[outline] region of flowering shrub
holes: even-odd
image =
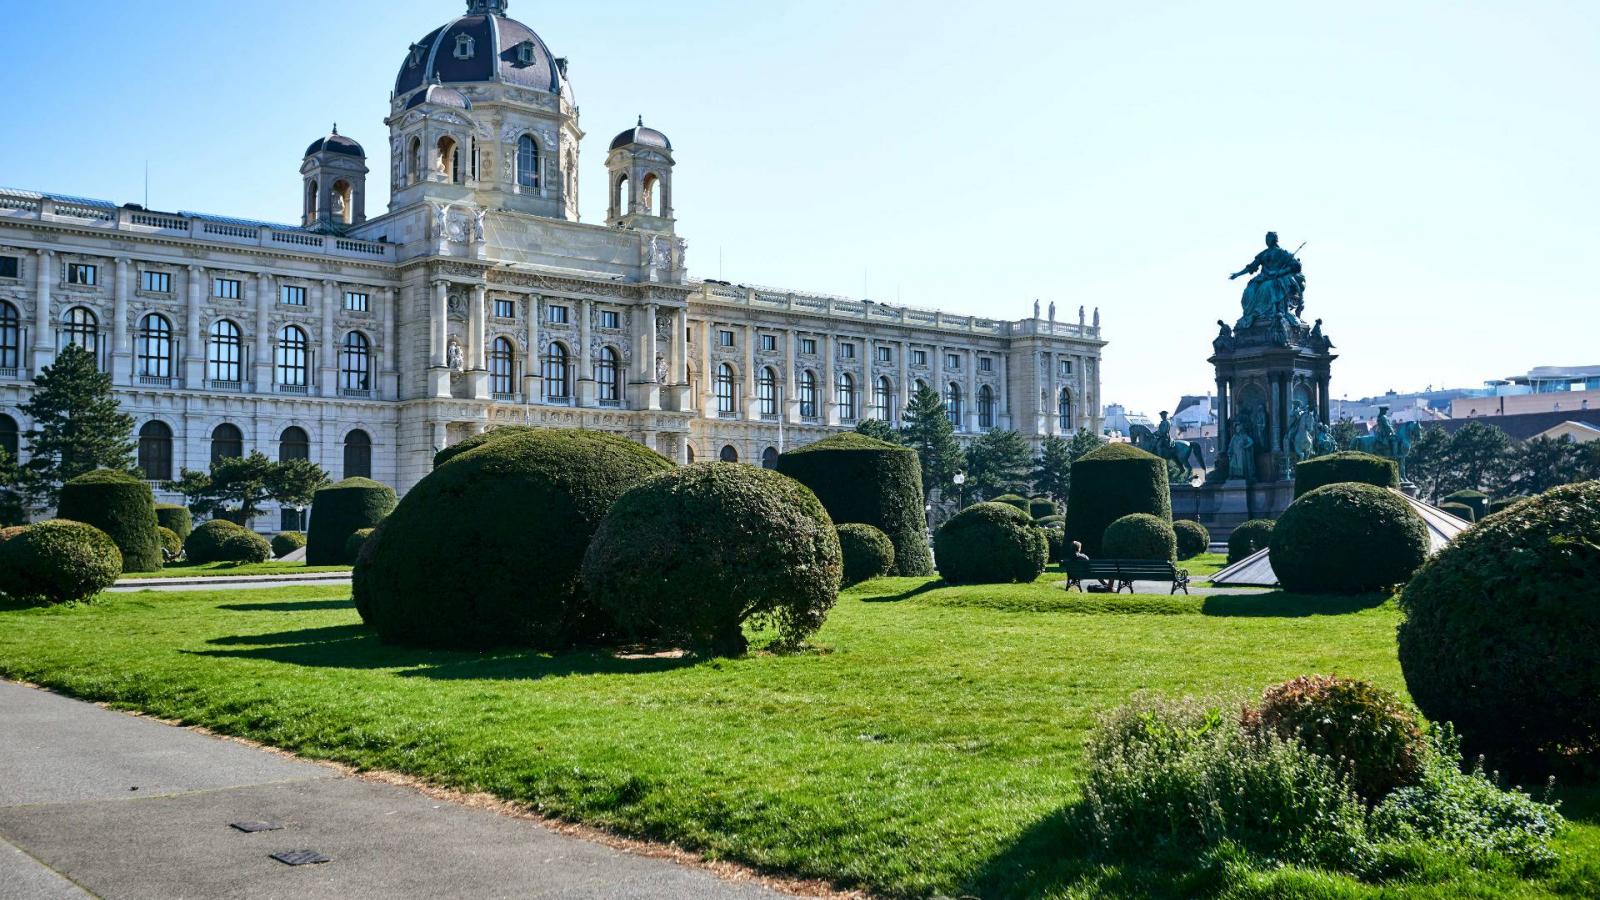
[[[1268,688],[1259,707],[1250,717],[1261,728],[1284,740],[1294,740],[1307,749],[1330,760],[1349,776],[1352,788],[1370,803],[1376,803],[1397,787],[1414,783],[1420,778],[1426,748],[1417,717],[1392,694],[1366,682],[1332,676],[1305,676]]]

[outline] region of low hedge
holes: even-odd
[[[272,548],[267,540],[254,532],[225,519],[214,519],[197,526],[183,545],[189,562],[199,564],[220,562],[247,563],[264,562],[272,558]]]
[[[271,539],[270,544],[274,557],[280,559],[307,545],[307,537],[304,533],[297,531],[285,531],[277,534]]]
[[[1488,514],[1493,515],[1510,508],[1525,499],[1524,497],[1510,497],[1506,498],[1496,499],[1490,502],[1488,506]]]
[[[1227,563],[1232,564],[1243,560],[1268,547],[1271,535],[1276,524],[1275,520],[1267,519],[1254,519],[1245,522],[1235,528],[1229,535]]]
[[[842,553],[843,585],[851,585],[890,574],[894,569],[894,548],[892,543],[882,531],[872,526],[859,523],[848,523],[838,526],[838,537]]]
[[[375,528],[363,528],[354,532],[347,538],[342,559],[343,564],[354,565],[366,543],[374,532]]]
[[[1470,523],[1476,521],[1476,515],[1474,509],[1469,505],[1457,502],[1446,502],[1440,504],[1439,509]]]
[[[988,502],[972,505],[946,521],[935,535],[935,555],[940,575],[950,584],[1032,582],[1043,572],[1048,560],[1048,542],[1043,530],[1037,527],[1026,513],[1008,504]]]
[[[1139,513],[1150,514],[1167,521],[1171,521],[1171,503],[1166,461],[1128,444],[1112,443],[1100,447],[1080,457],[1073,463],[1070,491],[1066,515],[1066,540],[1081,542],[1085,553],[1092,557],[1104,557],[1101,542],[1107,526],[1124,516]]]
[[[1479,491],[1470,489],[1462,489],[1454,492],[1442,498],[1442,503],[1460,503],[1471,508],[1473,512],[1472,522],[1482,518],[1489,514],[1490,506],[1490,499],[1489,495]]]
[[[159,525],[169,529],[178,535],[180,540],[186,540],[193,529],[192,514],[187,507],[175,504],[157,503],[155,507],[156,520]]]
[[[989,502],[1001,503],[1013,506],[1032,517],[1031,502],[1028,498],[1013,493],[1009,493],[994,497]]]
[[[15,599],[53,604],[74,603],[88,600],[113,585],[124,570],[122,556],[114,540],[102,530],[88,524],[64,519],[55,519],[27,527],[0,545],[0,568],[7,570],[5,591]]]
[[[1031,498],[1029,502],[1029,513],[1036,521],[1061,514],[1060,506],[1054,501],[1047,498]]]
[[[1209,531],[1200,523],[1192,520],[1177,520],[1172,523],[1177,543],[1177,560],[1189,560],[1209,550],[1211,540]]]
[[[1351,786],[1368,805],[1375,805],[1397,788],[1416,784],[1422,776],[1428,748],[1418,717],[1393,694],[1364,681],[1332,676],[1303,676],[1267,689],[1259,707],[1250,714],[1255,726],[1284,740],[1293,740],[1308,750],[1335,762],[1349,777]]]
[[[1056,527],[1065,529],[1065,515],[1056,514],[1037,519],[1035,523],[1042,527]]]
[[[843,433],[784,453],[778,458],[777,471],[803,483],[818,497],[836,524],[860,523],[874,526],[884,532],[894,545],[897,575],[920,576],[932,574],[933,566],[928,550],[922,476],[917,451],[854,433]]]
[[[1358,451],[1342,451],[1302,461],[1295,466],[1295,494],[1297,498],[1322,486],[1339,483],[1360,483],[1383,487],[1400,487],[1399,468],[1394,460]]]
[[[1279,520],[1270,537],[1270,557],[1273,570],[1285,590],[1308,594],[1350,594],[1377,591],[1407,582],[1428,557],[1430,541],[1426,524],[1401,495],[1389,489],[1361,483],[1338,483],[1321,487],[1294,500]]]
[[[339,565],[347,562],[346,541],[355,531],[376,526],[396,508],[397,493],[388,486],[366,478],[350,478],[319,490],[314,495],[307,545],[306,564],[313,566]]]
[[[91,525],[109,535],[118,547],[125,572],[153,572],[162,569],[161,545],[156,530],[158,523],[152,491],[146,483],[124,472],[100,469],[69,480],[62,485],[56,513],[59,518]]]
[[[1175,561],[1177,553],[1177,540],[1173,526],[1163,519],[1149,514],[1133,514],[1114,521],[1105,531],[1102,543],[1102,555],[1107,559],[1154,560]]]
[[[156,530],[158,538],[165,560],[174,560],[183,555],[183,542],[176,532],[163,526],[158,526]]]

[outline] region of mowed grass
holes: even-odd
[[[181,563],[170,564],[156,572],[125,573],[121,579],[148,579],[190,577],[211,577],[266,575],[299,575],[334,572],[350,572],[352,567],[344,565],[326,566],[308,566],[302,562],[289,562],[270,561],[261,563],[243,563],[217,562],[201,564]]]
[[[1239,597],[1085,596],[1053,588],[1060,574],[1048,573],[1035,584],[952,588],[927,579],[884,579],[846,592],[808,652],[717,661],[501,652],[479,656],[384,647],[361,626],[342,587],[117,595],[94,607],[0,610],[0,674],[272,744],[304,755],[417,775],[448,787],[493,793],[549,814],[692,847],[709,855],[888,895],[1069,896],[1593,896],[1600,886],[1600,814],[1593,793],[1568,792],[1568,813],[1579,821],[1562,841],[1563,863],[1539,881],[1453,869],[1378,888],[1322,872],[1103,858],[1062,812],[1077,800],[1084,734],[1097,715],[1139,691],[1254,694],[1270,683],[1313,671],[1361,677],[1403,692],[1393,639],[1398,614],[1378,597],[1326,602],[1268,591]]]

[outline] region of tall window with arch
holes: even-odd
[[[885,422],[892,422],[894,414],[893,386],[888,376],[880,376],[875,385],[873,401],[872,417]]]
[[[775,370],[770,367],[763,367],[760,371],[757,384],[757,395],[760,414],[766,416],[776,416],[778,412],[777,379]]]
[[[719,414],[735,414],[738,410],[736,391],[736,377],[733,367],[727,363],[722,363],[717,367],[714,387],[717,403],[717,410]]]
[[[810,419],[818,417],[817,377],[814,372],[807,370],[801,373],[798,380],[797,391],[801,417]]]
[[[564,402],[572,397],[570,356],[565,346],[558,342],[551,342],[543,359],[544,396],[547,401]]]
[[[453,137],[443,136],[438,141],[436,146],[438,157],[437,172],[453,184],[461,182],[460,157],[459,146]]]
[[[21,338],[20,315],[16,306],[9,302],[0,301],[0,369],[14,370],[20,368]]]
[[[628,176],[624,174],[619,176],[614,189],[614,205],[618,216],[625,216],[631,212],[630,183]]]
[[[621,373],[620,356],[614,348],[607,346],[601,348],[595,363],[595,375],[598,399],[602,402],[619,403],[621,399]]]
[[[490,347],[488,359],[491,393],[502,398],[509,397],[515,394],[514,380],[515,350],[510,340],[502,336],[495,338]]]
[[[171,428],[165,423],[158,420],[152,420],[141,427],[138,438],[137,453],[137,464],[145,480],[150,481],[170,481],[173,476],[173,434]]]
[[[995,397],[993,389],[988,385],[984,385],[979,388],[977,397],[978,403],[979,428],[986,430],[995,428]]]
[[[540,160],[538,144],[531,135],[524,134],[519,138],[517,148],[517,183],[521,188],[536,189],[540,185]]]
[[[171,323],[160,314],[150,313],[141,319],[136,350],[137,374],[144,378],[171,379],[173,370],[173,336]]]
[[[641,186],[640,207],[645,214],[655,216],[661,215],[660,206],[661,180],[655,173],[649,173],[644,178]]]
[[[408,184],[414,184],[423,178],[424,170],[422,143],[421,138],[413,137],[410,143],[407,159],[407,169],[406,176]]]
[[[63,318],[62,341],[61,347],[77,346],[96,356],[98,351],[98,320],[94,313],[86,307],[77,306],[68,310]]]
[[[343,450],[343,474],[345,478],[361,477],[372,478],[372,439],[366,431],[358,429],[349,433],[345,438]]]
[[[353,190],[348,181],[340,180],[335,182],[331,191],[332,217],[338,222],[346,225],[353,224]]]
[[[305,209],[308,217],[313,219],[319,214],[320,187],[317,179],[313,178],[307,180],[306,187]]]
[[[220,319],[210,325],[208,336],[207,363],[207,379],[217,382],[238,383],[242,381],[242,336],[239,327],[230,320]]]
[[[762,468],[770,470],[777,469],[778,461],[780,455],[775,447],[768,446],[762,453],[761,462]]]
[[[289,325],[280,330],[275,354],[276,376],[276,383],[282,386],[293,387],[306,387],[308,383],[309,359],[309,342],[305,332],[297,326]]]
[[[210,448],[210,461],[214,464],[225,459],[243,458],[244,454],[244,443],[242,431],[236,426],[230,423],[224,423],[217,426],[212,432]]]
[[[838,377],[837,390],[837,402],[840,419],[844,421],[854,421],[858,416],[855,384],[853,376],[846,372],[841,372]]]
[[[371,353],[369,339],[360,331],[351,331],[345,335],[340,348],[340,387],[344,390],[362,392],[371,390]]]
[[[19,439],[20,431],[17,421],[9,415],[0,414],[0,452],[4,453],[9,460],[16,461],[19,455]]]
[[[719,458],[721,462],[730,463],[736,463],[740,460],[737,450],[731,445],[725,445],[720,452]]]
[[[961,427],[962,413],[962,393],[959,384],[952,382],[947,385],[944,399],[948,418],[951,423],[958,431]]]
[[[1060,392],[1058,400],[1058,409],[1059,429],[1065,431],[1074,429],[1073,403],[1070,391],[1064,387]]]
[[[279,462],[285,462],[295,460],[310,460],[310,440],[306,431],[298,426],[290,426],[280,434],[279,443]]]

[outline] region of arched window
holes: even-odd
[[[219,319],[210,326],[208,339],[207,376],[210,381],[238,383],[242,381],[242,369],[241,362],[242,344],[241,331],[235,323],[225,319]]]
[[[173,360],[172,326],[169,321],[161,315],[151,313],[141,319],[137,347],[137,372],[143,378],[168,379],[172,378]]]
[[[146,481],[168,481],[172,479],[173,467],[173,434],[171,428],[162,421],[153,420],[144,424],[139,433],[137,451],[137,463]]]
[[[982,385],[978,391],[979,417],[979,427],[984,430],[995,428],[995,410],[994,393],[990,385]]]
[[[340,385],[342,389],[360,392],[370,390],[370,363],[371,357],[369,340],[362,332],[352,331],[346,334],[341,344],[340,357]]]
[[[619,402],[621,398],[620,369],[620,361],[618,352],[612,347],[602,347],[596,361],[595,372],[598,399],[603,402]]]
[[[624,216],[630,214],[630,183],[626,174],[619,176],[614,193],[614,205],[618,216]]]
[[[692,444],[686,444],[686,461],[690,466],[696,462],[696,452]]]
[[[958,383],[948,383],[944,399],[948,418],[951,423],[958,431],[961,427],[962,413],[962,394]]]
[[[659,204],[660,180],[656,174],[652,173],[645,176],[641,187],[640,208],[646,214],[656,216],[661,215]]]
[[[345,478],[359,477],[372,478],[372,442],[368,433],[362,430],[354,430],[346,436],[344,444],[343,473]]]
[[[459,147],[457,142],[448,135],[440,138],[437,144],[438,160],[438,173],[453,183],[460,183]]]
[[[424,171],[422,156],[422,141],[418,138],[413,138],[410,144],[407,172],[408,183],[413,184],[420,180]]]
[[[800,415],[804,418],[818,418],[817,387],[817,378],[814,372],[808,370],[801,372],[797,387]]]
[[[213,464],[223,459],[240,458],[244,456],[243,432],[235,425],[224,423],[214,429],[211,436],[211,446],[210,459]]]
[[[294,460],[310,460],[310,440],[306,431],[298,426],[290,426],[281,433],[279,443],[279,462]]]
[[[892,422],[894,413],[893,390],[892,381],[886,376],[882,376],[877,380],[874,392],[872,417],[887,422]]]
[[[306,191],[305,210],[308,218],[313,219],[316,217],[319,211],[319,185],[318,180],[313,178],[308,180],[306,184]]]
[[[20,369],[20,316],[16,307],[8,302],[0,301],[0,369]]]
[[[1062,388],[1058,400],[1058,408],[1059,428],[1064,431],[1074,429],[1072,396],[1068,389]]]
[[[488,358],[492,394],[501,397],[509,397],[515,393],[514,379],[515,352],[511,341],[504,337],[497,337],[492,343]]]
[[[739,460],[738,451],[731,445],[725,445],[720,452],[720,461],[728,463],[737,463]]]
[[[838,374],[837,393],[837,402],[840,419],[844,421],[852,421],[857,418],[856,395],[853,377],[848,373],[842,372]]]
[[[92,311],[85,307],[78,306],[69,309],[63,319],[62,347],[77,345],[94,355],[98,351],[98,320]]]
[[[353,190],[348,182],[341,180],[336,182],[332,189],[332,214],[334,219],[343,224],[352,224],[353,220],[352,206],[353,202]]]
[[[768,446],[762,453],[762,467],[765,469],[777,469],[779,454],[776,448]]]
[[[571,375],[570,358],[565,345],[553,341],[549,346],[543,360],[544,393],[546,400],[564,402],[571,398]]]
[[[735,414],[738,408],[735,388],[736,378],[733,367],[727,363],[723,363],[718,366],[716,374],[714,387],[717,401],[717,410],[719,414]]]
[[[517,149],[517,184],[522,187],[529,188],[535,188],[539,187],[540,166],[538,145],[532,136],[525,134],[519,138]]]
[[[292,387],[305,387],[308,383],[308,368],[309,344],[305,332],[297,326],[290,325],[280,329],[276,351],[276,370],[277,384]]]
[[[19,455],[19,425],[10,415],[0,414],[0,449],[10,460],[15,461]]]
[[[763,367],[758,376],[757,393],[760,414],[767,416],[774,416],[778,415],[777,379],[775,370],[770,367]]]

